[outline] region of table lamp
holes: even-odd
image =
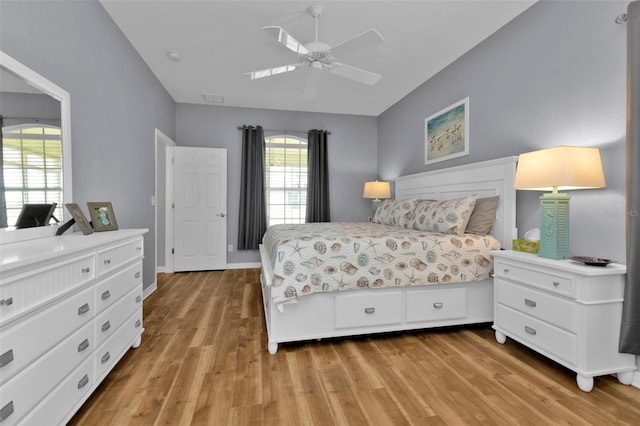
[[[569,196],[557,190],[568,190],[598,188],[602,188],[606,186],[599,149],[595,148],[571,146],[560,146],[558,147],[520,154],[517,167],[514,185],[514,189],[525,190],[552,191],[541,196],[540,223],[540,248],[537,256],[552,259],[564,259],[569,257]]]
[[[381,182],[376,180],[376,181],[365,182],[364,188],[363,197],[372,199],[372,219],[375,215],[376,211],[379,206],[381,202],[380,198],[390,198],[390,186],[389,182]]]

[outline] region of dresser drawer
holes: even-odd
[[[498,277],[496,281],[498,285],[498,302],[519,311],[566,330],[573,333],[577,333],[577,306],[575,302],[568,300],[530,288],[504,281]]]
[[[23,417],[84,360],[90,355],[91,349],[84,349],[84,342],[91,339],[92,329],[93,324],[89,323],[68,338],[0,387],[0,411],[11,404],[14,412],[5,420],[8,425],[18,421]]]
[[[102,313],[97,316],[94,322],[95,326],[95,335],[96,345],[99,346],[121,326],[125,320],[133,314],[137,310],[141,310],[142,306],[142,286],[141,283],[138,287],[132,290]]]
[[[135,264],[116,274],[107,278],[96,285],[95,300],[96,312],[100,313],[110,306],[131,290],[142,284],[142,262],[140,261]]]
[[[502,305],[498,305],[497,309],[498,313],[496,326],[503,329],[524,343],[532,346],[536,349],[544,351],[546,355],[558,358],[572,365],[577,365],[577,339],[576,335],[560,329],[549,324]]]
[[[467,304],[466,289],[462,288],[456,289],[446,289],[438,290],[428,289],[415,291],[408,294],[406,303],[407,307],[407,322],[433,321],[458,318],[464,318],[467,313]]]
[[[504,278],[546,290],[550,292],[573,298],[577,295],[575,289],[576,284],[573,276],[549,272],[542,272],[535,269],[520,265],[516,265],[500,260],[496,260],[494,270],[495,276],[499,278]]]
[[[343,328],[397,324],[402,322],[402,294],[399,292],[386,292],[378,294],[360,294],[357,290],[347,294],[340,294],[335,296],[335,329]]]
[[[56,345],[74,331],[78,329],[92,319],[94,312],[93,301],[94,297],[92,288],[89,288],[25,320],[2,331],[0,350],[0,385],[16,374],[24,367]],[[92,333],[87,338],[88,352],[93,351],[94,347]]]
[[[31,271],[27,274],[19,275],[8,280],[0,281],[0,322],[4,322],[17,315],[64,292],[77,288],[93,280],[95,276],[94,257],[90,255],[82,258],[60,263],[54,267],[47,267]]]
[[[142,333],[142,310],[140,309],[127,319],[122,326],[118,329],[99,347],[95,353],[94,362],[95,377],[100,381],[104,375],[109,372],[114,365],[131,346],[135,337]]]
[[[89,392],[94,384],[93,379],[93,357],[86,360],[75,370],[52,392],[25,417],[21,423],[28,425],[47,425],[62,424],[72,415],[71,411]]]
[[[130,262],[134,259],[143,258],[143,239],[140,238],[133,241],[126,243],[98,252],[97,257],[96,264],[98,275],[102,275],[110,272],[125,264]]]

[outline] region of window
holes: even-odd
[[[267,212],[268,225],[279,224],[296,224],[305,222],[306,210],[307,166],[307,140],[289,136],[276,136],[265,138],[266,184]]]
[[[13,227],[24,203],[58,203],[54,215],[61,220],[62,216],[63,192],[62,187],[62,152],[61,131],[59,127],[29,124],[25,125],[9,126],[2,129],[3,133],[2,147],[3,151],[3,172],[8,225]]]

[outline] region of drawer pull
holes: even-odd
[[[13,299],[14,298],[11,297],[7,298],[0,300],[0,306],[8,306],[13,304]]]
[[[89,343],[88,339],[85,338],[78,346],[78,352],[81,352],[85,350],[89,347]]]
[[[104,262],[105,265],[110,265],[111,262],[110,259],[105,259]]]
[[[87,385],[89,381],[89,378],[87,374],[85,374],[78,383],[77,385],[77,389],[80,389]]]
[[[525,326],[524,328],[526,333],[532,335],[536,335],[537,333],[535,329],[528,326]]]
[[[373,307],[368,307],[370,308],[365,308],[364,311],[366,314],[373,314],[375,312],[375,308]]]
[[[142,320],[138,319],[135,324],[135,328],[139,328],[141,325],[141,321]]]
[[[111,328],[110,321],[106,321],[101,327],[102,332],[105,332]]]
[[[142,249],[143,248],[139,246],[137,247],[136,248],[137,251],[141,251]]]
[[[536,307],[537,303],[535,301],[528,299],[524,299],[524,302],[526,306],[532,307]]]
[[[82,268],[81,272],[84,273],[88,273],[90,272],[90,268],[88,267],[86,268]]]
[[[104,292],[103,292],[101,296],[102,301],[103,300],[107,300],[106,299],[110,298],[111,294],[110,296],[110,291],[108,290]]]
[[[81,315],[86,313],[89,312],[90,308],[88,304],[89,303],[85,303],[85,304],[79,307],[77,313],[78,311],[78,315]]]
[[[11,401],[5,405],[1,410],[0,408],[0,422],[1,422],[8,418],[14,411],[14,406],[13,401]]]
[[[140,303],[142,299],[142,296],[140,295],[138,295],[135,300],[136,303]]]
[[[141,272],[136,272],[134,278],[137,279],[141,277]]]
[[[108,352],[106,352],[101,358],[101,363],[103,364],[109,361],[110,357],[110,353]]]
[[[13,350],[11,349],[0,355],[0,367],[3,367],[8,364],[14,360]]]
[[[510,270],[507,268],[505,268],[503,269],[504,273],[509,273]]]
[[[557,287],[561,284],[557,281],[553,281],[553,283],[552,283],[554,287]]]
[[[437,303],[433,303],[433,307],[436,309],[441,309],[443,307],[443,303],[441,302],[435,302]]]

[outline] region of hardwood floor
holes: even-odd
[[[479,424],[490,425],[513,424],[640,425],[640,389],[620,384],[613,376],[596,378],[594,390],[587,394],[578,389],[572,372],[509,339],[505,345],[496,344],[490,325],[287,344],[282,344],[276,355],[268,355],[258,269],[158,275],[158,289],[144,303],[145,330],[140,348],[129,351],[94,394],[70,422],[74,425],[178,424],[219,425],[446,425]]]

